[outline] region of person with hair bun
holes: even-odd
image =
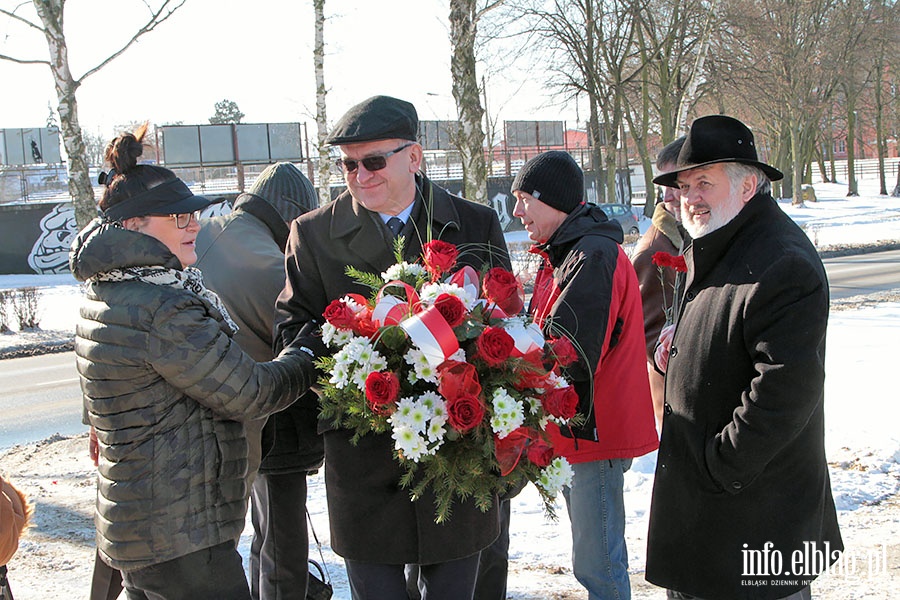
[[[106,187],[99,204],[100,214],[77,235],[70,253],[70,267],[76,279],[85,283],[85,294],[76,328],[75,349],[87,418],[97,438],[98,478],[95,520],[99,556],[110,566],[121,571],[128,600],[189,598],[250,599],[249,589],[236,543],[244,527],[248,495],[246,479],[249,452],[243,424],[283,409],[308,390],[316,377],[312,356],[325,350],[319,337],[303,334],[271,361],[257,363],[232,339],[237,328],[220,299],[204,286],[200,272],[193,268],[199,212],[212,202],[194,193],[168,168],[139,163],[147,125],[113,139],[105,151],[111,169],[99,179]]]

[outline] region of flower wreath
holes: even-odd
[[[523,288],[512,273],[498,266],[480,273],[467,266],[454,272],[458,251],[453,244],[437,240],[424,244],[421,264],[403,262],[398,249],[397,262],[379,277],[348,267],[347,274],[375,291],[369,299],[353,293],[333,301],[324,311],[323,340],[337,352],[317,362],[326,375],[321,380],[321,416],[333,424],[353,431],[352,444],[368,433],[392,433],[395,458],[405,470],[400,482],[416,501],[428,487],[435,495],[435,520],[439,523],[449,520],[453,501],[471,497],[483,512],[492,508],[494,496],[530,480],[538,487],[547,514],[552,518],[558,489],[571,482],[572,471],[568,461],[556,454],[545,429],[550,420],[564,426],[576,422],[577,394],[559,372],[577,356],[567,337],[546,341],[537,325],[518,315],[523,309]]]

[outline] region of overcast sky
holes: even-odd
[[[216,0],[190,0],[171,18],[102,70],[88,78],[77,93],[81,126],[90,132],[112,135],[115,125],[148,119],[159,125],[180,121],[186,124],[207,123],[216,102],[226,98],[235,101],[245,114],[244,123],[307,121],[314,137],[315,87],[312,54],[314,39],[312,0],[258,0],[235,2]],[[456,118],[450,89],[448,0],[387,0],[367,1],[327,0],[325,77],[328,90],[328,119],[333,123],[348,107],[374,94],[390,94],[415,103],[421,120]],[[146,9],[140,0],[77,0],[66,4],[65,26],[73,75],[77,78],[123,44],[146,18]],[[48,100],[55,109],[57,102],[49,69],[46,65],[19,65],[0,60],[0,128],[43,127],[49,114]],[[575,106],[553,106],[544,92],[541,75],[507,69],[503,75],[491,75],[488,84],[488,110],[506,120],[524,119],[575,120]],[[0,15],[0,53],[23,58],[47,59],[47,43],[41,34]],[[0,6],[11,8],[21,4],[18,14],[37,20],[32,5],[18,0],[0,0]],[[236,12],[234,6],[253,7]]]

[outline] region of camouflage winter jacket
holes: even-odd
[[[200,296],[186,290],[136,281],[92,281],[91,277],[114,268],[157,265],[179,269],[178,260],[161,242],[147,235],[94,220],[74,241],[69,263],[76,278],[87,283],[76,331],[75,349],[86,411],[91,425],[96,429],[100,447],[96,512],[97,548],[111,566],[127,571],[166,561],[237,538],[244,528],[247,500],[245,478],[248,449],[241,420],[262,417],[285,407],[307,390],[312,373],[310,358],[295,350],[266,363],[255,363],[232,339],[220,312]]]

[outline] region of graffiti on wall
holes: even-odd
[[[57,274],[69,272],[68,255],[71,244],[77,232],[74,207],[69,203],[55,205],[40,221],[40,233],[27,258],[29,266],[38,274]]]

